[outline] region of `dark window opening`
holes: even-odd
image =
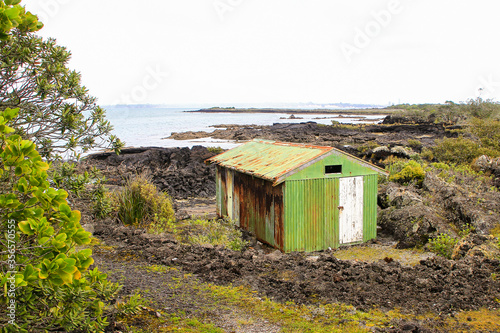
[[[342,173],[342,165],[326,165],[325,168],[325,174],[338,174]]]

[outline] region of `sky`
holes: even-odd
[[[101,105],[120,104],[149,104],[222,106],[309,103],[323,104],[352,103],[386,105],[402,103],[443,103],[447,101],[462,102],[472,98],[500,100],[500,19],[500,1],[492,0],[213,0],[85,0],[23,0],[22,4],[41,19],[45,26],[38,34],[47,38],[54,38],[73,53],[68,67],[81,73],[83,83]]]

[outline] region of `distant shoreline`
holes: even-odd
[[[222,108],[214,107],[212,108],[195,110],[193,111],[185,111],[183,112],[216,113],[274,113],[297,114],[352,114],[379,115],[389,115],[400,110],[398,109],[379,108],[355,109],[287,109],[265,108]]]

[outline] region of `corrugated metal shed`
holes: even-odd
[[[260,140],[255,140],[208,159],[207,163],[217,163],[217,211],[219,216],[226,216],[234,220],[242,228],[254,233],[258,239],[286,252],[295,251],[313,251],[337,247],[342,244],[359,243],[376,237],[376,207],[378,174],[387,174],[384,170],[334,148]]]

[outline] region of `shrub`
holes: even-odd
[[[447,138],[436,141],[436,146],[432,148],[434,157],[440,162],[460,164],[467,163],[471,163],[476,158],[482,155],[494,156],[498,153],[491,149],[482,147],[475,141],[461,136],[457,138]]]
[[[93,208],[92,206],[93,215],[98,218],[102,219],[108,216],[113,210],[111,197],[106,187],[102,183],[98,183],[91,192],[91,198],[93,202]]]
[[[0,287],[3,291],[0,301],[0,326],[4,328],[2,332],[55,331],[78,331],[95,332],[102,331],[108,324],[106,316],[114,310],[109,304],[116,296],[120,285],[108,281],[105,274],[96,269],[88,270],[93,261],[91,249],[77,249],[77,247],[90,243],[90,234],[83,229],[80,223],[80,212],[70,208],[66,199],[68,194],[65,190],[50,188],[47,172],[49,165],[42,161],[34,143],[17,135],[7,136],[13,130],[6,125],[17,115],[17,110],[7,109],[0,114],[0,233],[5,239],[0,244]],[[15,321],[7,307],[13,304],[15,311]]]
[[[220,153],[224,152],[224,149],[220,147],[215,147],[215,146],[213,147],[207,147],[207,150],[212,153],[216,154],[220,154]]]
[[[489,149],[492,151],[489,155],[491,157],[495,157],[500,156],[500,120],[486,120],[475,118],[469,122],[469,129],[472,134],[476,136],[481,143],[482,147]]]
[[[431,251],[448,259],[451,259],[454,248],[458,241],[458,240],[454,238],[447,234],[442,233],[429,241],[429,247]]]
[[[109,215],[112,211],[111,199],[107,189],[104,185],[106,182],[106,178],[102,176],[100,171],[94,167],[90,171],[84,171],[80,169],[76,163],[64,162],[53,162],[51,170],[49,173],[49,178],[56,188],[68,191],[70,195],[74,195],[78,198],[84,198],[92,201],[92,210],[93,216],[102,219]],[[74,201],[78,204],[78,199]]]
[[[160,192],[147,175],[142,174],[128,180],[123,190],[114,196],[115,205],[118,213],[118,218],[126,225],[134,225],[144,227],[149,227],[155,225],[165,224],[174,217],[174,211],[172,207],[172,203],[170,198],[166,193]]]
[[[420,154],[420,157],[424,160],[430,161],[434,160],[434,154],[432,149],[428,148],[423,148]]]
[[[56,188],[60,189],[64,189],[74,194],[78,197],[84,192],[86,185],[91,182],[91,178],[88,172],[78,172],[77,168],[75,163],[62,162],[62,163],[54,162],[49,173],[49,178],[53,183]]]
[[[423,168],[419,163],[414,160],[411,160],[405,163],[403,162],[397,162],[393,164],[389,168],[389,180],[406,185],[413,183],[420,185],[423,181],[425,177],[425,172]]]
[[[423,145],[422,144],[419,140],[411,139],[409,139],[408,142],[408,146],[418,150],[419,149],[421,149]]]
[[[474,100],[472,99],[468,100],[466,104],[462,106],[462,109],[468,114],[474,117],[481,119],[495,118],[500,115],[500,104],[496,103],[491,100],[484,100],[479,97]]]
[[[376,141],[372,140],[373,141],[369,141],[362,145],[357,148],[359,152],[363,153],[367,151],[372,150],[380,146]]]

